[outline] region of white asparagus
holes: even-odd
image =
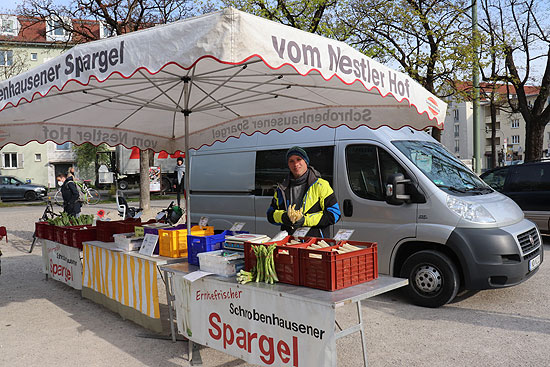
[[[326,242],[323,240],[319,240],[321,241],[317,242],[317,245],[323,247],[330,247],[330,245]]]
[[[349,249],[347,250],[354,251],[361,250],[361,248],[354,246],[350,245],[346,243],[347,244],[342,245],[342,248]]]

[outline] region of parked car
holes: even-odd
[[[523,211],[526,218],[536,223],[541,232],[550,233],[550,160],[544,161],[531,162],[517,165],[496,168],[483,173],[480,177],[493,188],[514,200]]]
[[[2,200],[13,199],[24,199],[30,201],[35,200],[44,196],[47,194],[47,189],[45,186],[26,183],[12,176],[0,176],[0,197]]]

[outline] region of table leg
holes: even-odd
[[[348,335],[358,332],[360,332],[361,336],[361,343],[363,355],[364,366],[366,367],[368,366],[367,353],[366,339],[363,326],[363,320],[361,310],[361,301],[356,301],[357,310],[358,314],[358,323],[345,329],[342,329],[336,319],[334,324],[341,330],[335,332],[335,341]],[[337,365],[337,359],[335,356],[333,366],[336,367]],[[337,350],[336,345],[334,350]]]
[[[360,300],[356,302],[357,306],[358,317],[359,321],[361,338],[363,354],[364,366],[366,367],[368,366],[367,351],[366,338],[363,325],[363,321],[361,309],[361,302]]]
[[[195,343],[193,343],[189,338],[188,348],[189,348],[188,357],[188,361],[189,361],[191,366],[202,366],[202,358],[200,354],[199,345]]]
[[[165,276],[165,280],[166,294],[169,313],[169,320],[170,324],[172,341],[176,343],[176,333],[174,325],[174,319],[173,314],[172,301],[174,300],[174,296],[172,295],[171,288],[172,288],[170,283],[172,278],[170,273],[166,271],[164,272]]]

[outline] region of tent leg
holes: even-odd
[[[186,224],[189,231],[191,227],[191,219],[190,194],[190,172],[189,145],[189,119],[190,111],[188,110],[189,92],[189,85],[188,81],[185,81],[184,90],[184,94],[185,108],[184,112],[185,146],[185,185],[185,190],[187,190],[187,195],[185,196],[186,202]]]

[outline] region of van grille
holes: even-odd
[[[527,255],[528,254],[540,246],[540,240],[537,229],[534,228],[517,236],[523,255]]]

